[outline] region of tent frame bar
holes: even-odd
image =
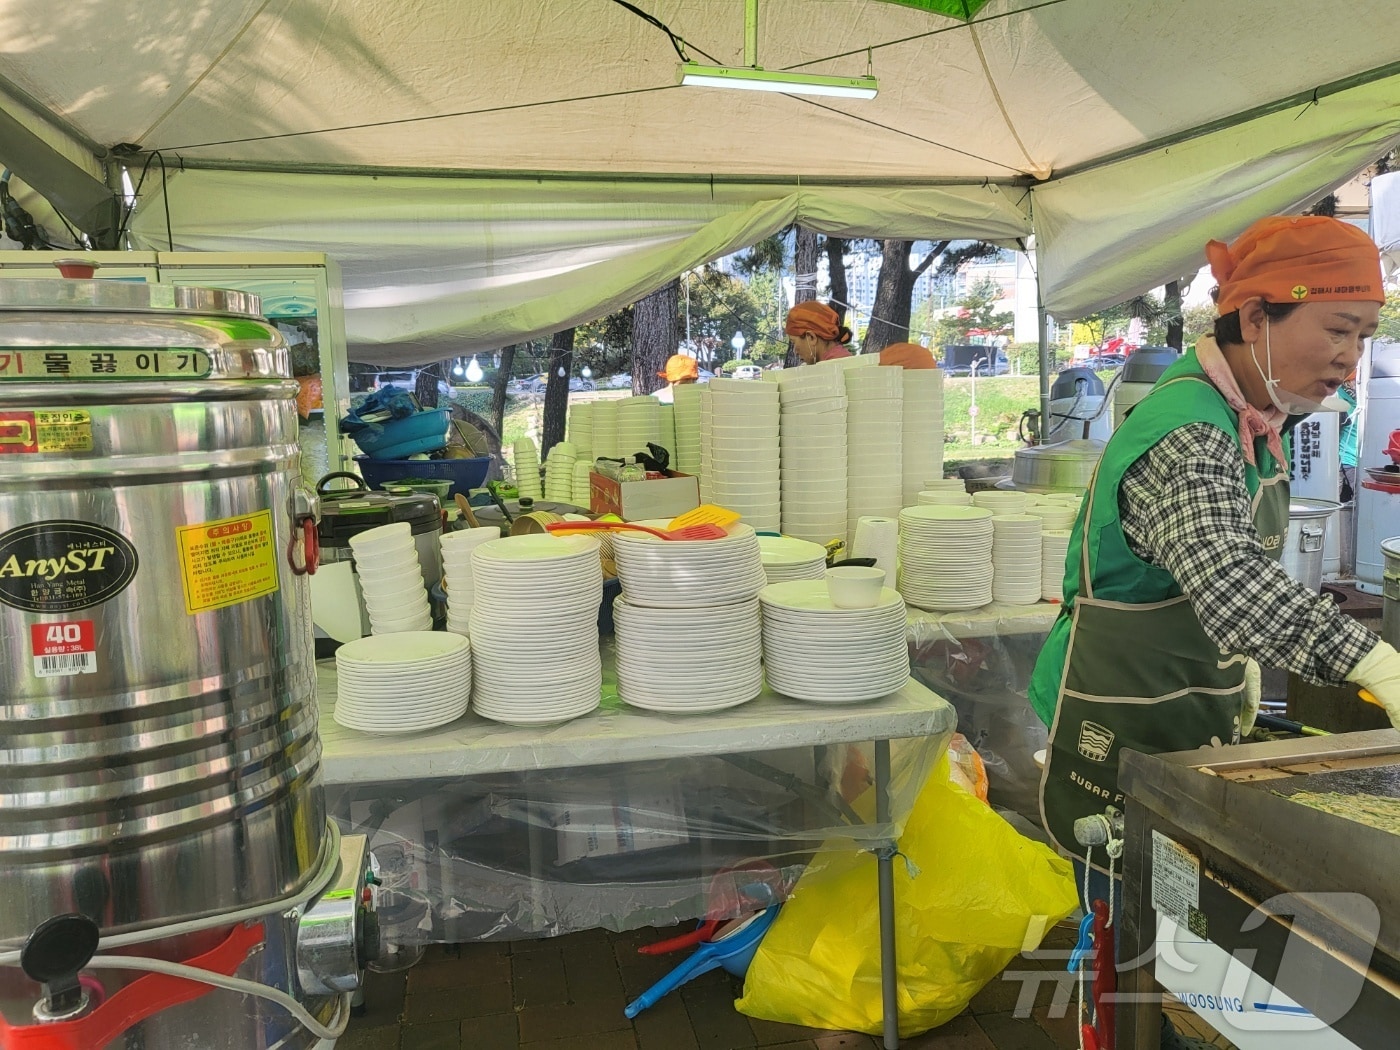
[[[94,140],[76,126],[37,100],[33,95],[16,85],[11,79],[0,73],[0,92],[31,112],[35,116],[89,151],[99,164],[105,163],[111,156],[111,150]]]

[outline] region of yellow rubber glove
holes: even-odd
[[[1370,692],[1387,713],[1393,727],[1400,729],[1400,652],[1386,642],[1380,642],[1360,661],[1346,679]]]
[[[1261,668],[1255,660],[1248,658],[1245,669],[1245,681],[1244,704],[1241,719],[1240,732],[1241,740],[1248,738],[1254,728],[1261,701],[1262,687]]]

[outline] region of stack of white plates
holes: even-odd
[[[1027,493],[1013,490],[993,489],[973,493],[971,497],[972,505],[992,510],[995,515],[1019,515],[1025,513],[1031,497]]]
[[[572,494],[571,499],[567,501],[578,507],[589,508],[591,504],[591,474],[593,465],[591,461],[581,458],[574,463],[571,486]]]
[[[917,499],[913,505],[972,505],[972,498],[966,491],[949,489],[921,490],[917,495]]]
[[[669,712],[700,712],[721,710],[747,702],[760,694],[763,687],[762,653],[759,604],[756,597],[736,604],[668,609],[635,606],[624,596],[614,601],[613,614],[616,633],[616,667],[619,698],[630,705],[649,710]]]
[[[1041,535],[1042,543],[1042,598],[1047,601],[1062,601],[1066,561],[1072,531],[1066,530],[1043,530]]]
[[[963,479],[959,477],[949,477],[935,476],[923,480],[922,489],[926,491],[951,491],[966,492],[966,485]]]
[[[905,604],[896,591],[885,587],[876,606],[864,609],[839,609],[830,602],[825,581],[794,581],[768,585],[760,594],[763,616],[763,645],[766,676],[770,689],[793,698],[822,703],[843,703],[875,700],[901,689],[908,677],[909,669]]]
[[[648,444],[661,442],[661,418],[659,401],[653,396],[633,396],[617,401],[617,443],[619,456],[629,461],[638,453],[648,453]]]
[[[770,372],[780,391],[781,415],[782,531],[791,536],[821,544],[835,540],[847,542],[847,407],[844,371],[831,362],[807,367]]]
[[[754,529],[742,523],[731,525],[725,539],[697,541],[666,541],[642,532],[620,531],[613,533],[614,554],[623,593],[632,605],[663,608],[683,608],[731,604],[752,599],[766,583],[759,541]],[[666,523],[645,521],[640,523],[664,528]]]
[[[847,536],[854,535],[858,518],[864,515],[891,517],[897,515],[902,506],[903,492],[902,444],[903,440],[903,368],[851,368],[845,370],[845,383],[848,401],[847,430]]]
[[[370,619],[373,635],[432,630],[432,622],[428,599],[416,546],[409,523],[398,522],[367,530],[350,538],[359,584]]]
[[[715,379],[706,384],[709,410],[706,414],[702,400],[702,472],[710,496],[706,500],[740,513],[744,522],[759,530],[779,531],[780,519],[779,392],[775,384],[745,380]]]
[[[944,373],[938,369],[905,369],[903,373],[903,467],[902,502],[904,506],[916,505],[918,495],[924,488],[923,479],[940,476],[943,468],[944,446]]]
[[[701,451],[700,412],[702,387],[698,384],[683,384],[674,388],[674,422],[676,446],[673,450],[676,470],[693,475],[700,469]]]
[[[992,512],[984,508],[957,506],[926,506],[901,510],[899,558],[901,567],[900,589],[906,601],[917,607],[933,611],[953,611],[973,609],[989,604],[992,599],[993,568],[991,559],[993,542]]]
[[[701,443],[701,448],[695,475],[698,480],[702,503],[713,503],[712,479],[707,473],[707,465],[709,461],[708,443],[713,425],[713,397],[708,383],[701,388],[699,396],[699,412]]]
[[[1039,517],[1042,521],[1042,528],[1047,531],[1059,531],[1071,529],[1078,512],[1076,507],[1072,507],[1058,502],[1053,503],[1039,503],[1026,509],[1026,513]]]
[[[819,544],[787,536],[774,537],[762,535],[759,540],[763,570],[768,584],[796,580],[824,580],[826,568],[826,549]]]
[[[545,464],[544,497],[551,502],[573,503],[573,475],[578,456],[577,449],[571,442],[557,442],[549,451]]]
[[[592,443],[592,418],[593,402],[571,401],[569,406],[566,432],[567,440],[573,444],[577,450],[580,458],[589,460]]]
[[[354,730],[375,733],[411,733],[435,728],[456,720],[466,712],[472,687],[472,658],[467,639],[455,634],[426,631],[357,639],[342,646],[336,651],[337,695],[333,716],[336,723]]]
[[[471,556],[474,548],[501,537],[497,528],[486,527],[446,533],[442,538],[441,544],[448,608],[447,629],[465,636],[469,630],[469,615],[474,599],[475,590]]]
[[[603,580],[598,541],[586,536],[527,535],[494,540],[478,546],[471,555],[475,594],[469,620],[474,656],[473,710],[490,720],[520,725],[538,725],[563,721],[593,711],[600,701],[602,676],[597,627]]]
[[[677,441],[674,404],[660,404],[659,409],[660,434],[657,442],[671,454],[673,467]]]
[[[618,430],[618,409],[619,401],[615,399],[605,399],[592,402],[591,421],[592,458],[615,458],[619,457]]]
[[[540,477],[540,466],[538,450],[533,440],[529,438],[516,439],[513,445],[513,464],[519,496],[539,500],[543,498],[543,489]]]
[[[1032,605],[1039,601],[1043,589],[1042,564],[1041,519],[1029,514],[1003,515],[997,514],[992,519],[994,539],[992,555],[993,567],[993,600],[999,603],[1015,605]]]

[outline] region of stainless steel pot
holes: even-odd
[[[1381,548],[1384,560],[1383,592],[1383,607],[1381,633],[1382,639],[1394,646],[1400,646],[1400,537],[1394,537],[1382,541]]]
[[[325,825],[304,540],[314,508],[300,487],[294,383],[282,337],[257,315],[257,298],[230,292],[104,282],[0,280],[0,440],[10,445],[0,460],[0,876],[0,950],[16,947],[44,921],[65,913],[85,916],[104,934],[161,931],[177,923],[276,900],[309,884],[322,858]],[[290,1049],[315,1042],[275,1007],[221,992],[153,1015],[107,1045],[159,1049],[263,1047],[274,1030]],[[250,953],[238,973],[296,993],[296,924],[278,916],[262,925],[262,947]],[[0,968],[0,1019],[32,1025],[42,989],[11,968]],[[227,929],[156,941],[140,950],[182,961],[224,940]],[[101,969],[107,999],[139,974]],[[312,1004],[328,1016],[333,999]]]
[[[1281,557],[1281,564],[1290,577],[1315,591],[1320,591],[1324,564],[1326,531],[1340,507],[1336,501],[1294,498],[1290,502],[1289,525]]]

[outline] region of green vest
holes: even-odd
[[[1119,488],[1127,470],[1174,429],[1205,421],[1239,440],[1237,416],[1203,372],[1193,351],[1171,366],[1109,440],[1073,530],[1066,565],[1064,605],[1037,660],[1029,690],[1032,706],[1050,727],[1050,743],[1041,785],[1041,818],[1055,842],[1068,853],[1083,855],[1072,834],[1073,820],[1123,804],[1117,785],[1118,755],[1124,747],[1147,753],[1173,752],[1238,742],[1246,656],[1224,653],[1208,638],[1176,580],[1163,568],[1143,561],[1130,550],[1119,517]],[[1254,508],[1254,523],[1267,553],[1279,557],[1288,523],[1288,474],[1260,438],[1255,441],[1257,468],[1245,463],[1245,477]]]

